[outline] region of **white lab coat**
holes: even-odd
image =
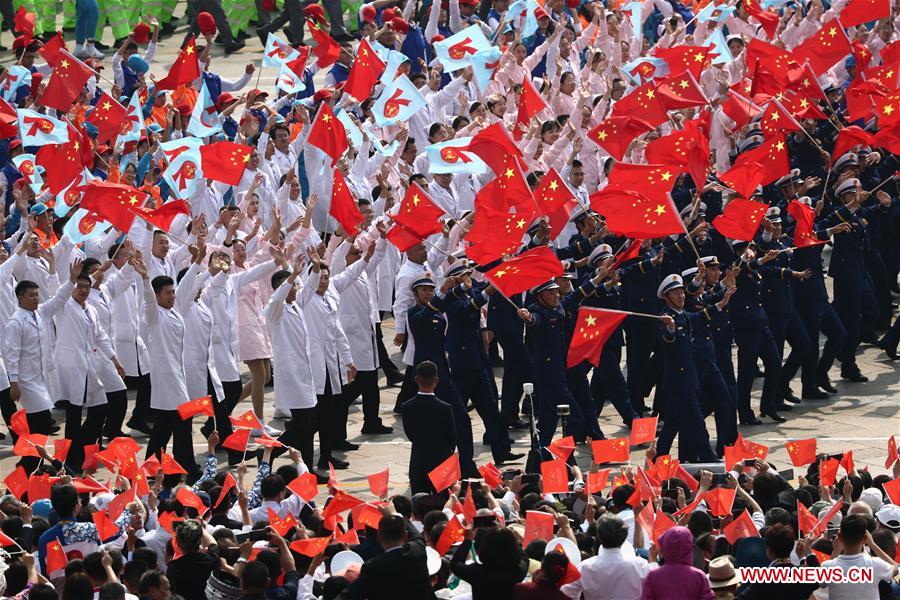
[[[113,313],[113,300],[110,291],[113,286],[114,281],[104,281],[99,288],[93,288],[88,298],[88,303],[96,310],[97,318],[97,324],[111,341],[114,350],[118,353],[115,344],[115,321]],[[101,361],[96,370],[106,393],[110,393],[125,390],[126,386],[114,365],[111,361]],[[114,273],[112,279],[118,282],[118,276]]]
[[[276,289],[264,310],[264,314],[273,346],[273,372],[276,409],[284,410],[313,408],[316,404],[316,391],[310,364],[312,346],[309,342],[309,334],[303,309],[313,298],[319,282],[319,274],[313,274],[302,284],[294,303],[288,305],[285,301],[292,287],[285,282]]]
[[[303,309],[309,336],[310,364],[317,394],[325,394],[326,372],[331,384],[332,394],[338,394],[346,381],[346,370],[353,363],[347,338],[338,318],[339,296],[332,282],[329,286],[322,297],[316,293]],[[317,287],[319,276],[314,273],[309,278],[315,278]]]
[[[375,276],[386,249],[386,240],[380,239],[376,243],[376,250],[368,264],[361,258],[335,277],[333,284],[340,294],[339,317],[349,344],[354,365],[361,371],[374,371],[379,367],[375,330],[378,319],[377,297],[373,291],[371,278]]]
[[[141,328],[141,293],[142,283],[140,277],[130,265],[126,265],[118,272],[116,282],[109,287],[113,301],[113,312],[115,323],[115,345],[118,359],[124,368],[127,376],[136,377],[150,372],[150,357]]]
[[[177,287],[175,308],[183,318],[185,325],[184,351],[183,356],[187,390],[190,400],[208,395],[208,383],[207,374],[212,383],[216,401],[223,401],[224,391],[213,358],[211,347],[212,332],[214,328],[213,315],[203,299],[195,300],[198,294],[210,278],[209,271],[193,262]]]
[[[8,323],[11,317],[18,307],[17,300],[14,293],[15,285],[15,281],[13,277],[13,272],[17,263],[23,258],[14,252],[0,267],[0,323]],[[0,358],[0,389],[5,389],[9,387],[9,381],[4,359]],[[0,327],[0,352],[5,352],[5,327]]]
[[[21,402],[27,413],[34,413],[52,409],[53,403],[50,397],[57,388],[50,379],[53,375],[49,368],[53,352],[49,319],[46,315],[55,311],[58,305],[65,303],[68,299],[74,286],[68,281],[58,288],[51,299],[39,305],[36,311],[32,312],[18,307],[6,327],[5,337],[6,363],[10,382],[18,383],[21,394]]]
[[[28,280],[38,284],[40,301],[45,301],[52,296],[56,288],[59,284],[59,280],[56,273],[50,273],[49,264],[43,258],[24,255],[21,260],[17,262],[13,272],[17,281]]]
[[[184,358],[184,347],[185,325],[182,317],[175,309],[166,309],[158,305],[150,280],[146,278],[143,282],[143,321],[150,359],[151,401],[151,408],[159,410],[174,410],[190,400],[186,386]]]
[[[83,306],[69,296],[65,303],[52,305],[44,314],[54,320],[57,334],[53,360],[57,366],[59,382],[59,399],[68,401],[73,405],[91,407],[106,404],[105,391],[99,376],[99,365],[103,362],[109,362],[116,355],[111,342],[99,324],[96,310],[88,302]]]

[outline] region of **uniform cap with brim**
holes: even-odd
[[[835,162],[833,169],[839,173],[843,168],[850,166],[859,166],[859,163],[857,154],[853,152],[847,152],[839,157]]]
[[[796,184],[802,182],[802,178],[800,178],[800,170],[795,168],[790,171],[790,173],[776,180],[775,185],[777,187],[783,187],[793,183]]]
[[[702,201],[698,203],[698,204],[694,213],[694,218],[702,217],[706,216],[707,205]],[[679,214],[682,219],[689,217],[691,213],[694,208],[692,204],[690,204],[681,209]]]
[[[416,288],[421,287],[425,287],[429,286],[432,287],[436,287],[435,283],[432,277],[430,275],[422,277],[413,281],[411,285],[411,289],[415,290]]]
[[[570,221],[574,223],[579,223],[585,220],[588,216],[596,214],[594,211],[589,208],[583,207],[579,207],[572,213],[570,217]]]
[[[430,546],[426,547],[426,562],[429,576],[434,576],[440,571],[442,563],[442,558],[435,549]]]
[[[597,263],[613,256],[612,247],[607,244],[601,244],[594,248],[588,259],[588,264],[593,265]]]
[[[684,287],[683,278],[677,274],[670,274],[663,279],[658,288],[657,295],[658,299],[663,299],[666,293],[675,289],[682,288]]]
[[[712,255],[708,256],[701,257],[702,263],[708,266],[721,266],[717,255]]]
[[[692,277],[698,273],[698,267],[690,267],[690,268],[683,270],[681,274],[682,279],[685,280],[689,278],[694,278]]]
[[[838,185],[835,191],[836,196],[840,197],[845,194],[854,192],[858,189],[860,182],[857,178],[851,178],[844,181]]]
[[[470,270],[468,263],[465,259],[460,261],[456,261],[451,268],[447,271],[446,276],[449,277],[460,275],[469,272]]]
[[[535,287],[532,291],[533,295],[537,295],[544,291],[559,289],[559,285],[554,280],[550,280]]]
[[[766,210],[764,218],[773,223],[781,223],[781,213],[780,209],[776,206],[772,206]]]

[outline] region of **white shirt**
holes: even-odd
[[[176,310],[164,308],[158,305],[150,280],[146,279],[143,283],[144,304],[143,309],[144,325],[146,329],[146,336],[150,359],[151,399],[151,408],[172,411],[190,400],[187,390],[183,358],[185,326],[183,318]]]
[[[582,593],[585,600],[616,600],[628,598],[640,598],[643,580],[651,570],[651,564],[630,552],[630,556],[621,548],[609,549],[601,547],[597,556],[586,559],[580,566],[581,578],[573,583],[562,586],[561,591],[571,598],[579,598]]]
[[[893,578],[894,567],[878,557],[871,556],[865,553],[852,555],[841,555],[834,559],[826,561],[821,566],[826,567],[840,567],[845,573],[852,567],[871,568],[873,572],[873,581],[869,583],[833,583],[822,587],[827,587],[829,600],[879,600],[878,585],[879,581],[889,581]]]

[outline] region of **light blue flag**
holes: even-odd
[[[284,63],[299,57],[299,52],[277,36],[269,32],[266,42],[262,64],[262,66],[269,67],[276,67],[280,66]]]
[[[491,45],[478,25],[473,25],[443,40],[433,44],[436,56],[447,72],[451,72],[462,69],[471,64],[471,56],[477,52],[490,49]]]
[[[792,0],[763,0],[761,5],[764,10],[768,10],[770,8],[781,8],[787,4]]]
[[[397,140],[392,141],[389,145],[385,146],[377,134],[372,129],[371,124],[367,122],[363,124],[363,130],[366,136],[370,141],[377,152],[387,158],[393,156],[399,148],[400,144]]]
[[[699,11],[696,16],[696,21],[703,22],[713,21],[717,23],[722,23],[736,12],[736,8],[732,6],[719,6],[712,2],[711,2]],[[763,5],[765,8],[765,1]]]
[[[387,82],[395,78],[401,65],[405,62],[409,61],[409,58],[403,53],[393,50],[389,50],[384,61],[386,66],[381,78],[382,82]]]
[[[633,85],[640,85],[645,82],[655,78],[664,77],[670,73],[670,69],[669,65],[665,60],[655,57],[640,57],[622,66],[621,70]]]
[[[27,109],[17,109],[17,118],[21,141],[24,147],[37,146],[42,146],[46,144],[61,144],[69,141],[69,134],[67,125],[64,121]]]
[[[42,170],[43,168],[35,164],[36,157],[32,154],[21,154],[11,160],[14,165],[24,177],[35,194],[40,194],[43,184]]]
[[[426,154],[429,161],[429,174],[446,174],[448,173],[481,175],[487,171],[487,166],[482,159],[475,154],[461,149],[468,146],[473,137],[462,137],[453,139],[426,147]]]
[[[426,101],[419,91],[406,75],[401,75],[392,82],[386,84],[372,107],[373,116],[376,124],[381,127],[395,124],[408,119],[426,106]]]
[[[187,132],[192,135],[201,138],[212,136],[222,131],[222,120],[212,100],[208,89],[204,80],[187,128]]]
[[[79,244],[89,239],[103,235],[112,227],[110,223],[101,219],[96,215],[78,207],[64,227],[63,232],[64,236],[69,238],[75,244]]]
[[[733,59],[726,40],[721,28],[716,28],[705,40],[702,45],[713,46],[712,53],[718,54],[712,60],[712,64],[725,64],[733,60]]]
[[[297,93],[307,89],[302,79],[302,75],[298,75],[288,66],[288,62],[281,65],[276,84],[276,88],[281,90],[288,94]]]
[[[640,40],[643,38],[642,33],[642,25],[643,21],[642,16],[642,3],[635,1],[625,5],[621,8],[623,13],[629,13],[629,17],[635,40]]]
[[[80,177],[76,178],[67,186],[62,191],[57,194],[54,206],[54,211],[57,217],[63,217],[67,215],[72,208],[80,202],[83,193],[79,188],[86,185],[95,178],[88,169],[84,168]]]
[[[123,126],[129,128],[123,132],[120,128],[120,132],[116,139],[116,147],[120,148],[124,147],[124,144],[131,141],[139,141],[144,129],[144,123],[141,104],[138,91],[135,91],[132,96],[126,108],[126,114]]]
[[[186,199],[196,194],[200,185],[204,183],[204,178],[200,153],[201,139],[188,137],[170,141],[160,144],[168,162],[168,166],[162,175],[164,180],[168,185],[173,196],[182,199]]]
[[[509,6],[507,13],[513,27],[518,28],[521,32],[521,39],[526,39],[534,35],[538,29],[537,19],[535,13],[536,9],[540,6],[535,0],[518,0]]]
[[[347,134],[351,142],[356,149],[360,148],[363,142],[363,133],[345,110],[340,108],[334,112],[336,117],[344,126]]]
[[[473,78],[478,89],[484,94],[490,81],[499,64],[502,54],[499,48],[495,47],[491,47],[490,49],[476,52],[471,58],[473,73]]]
[[[11,65],[7,72],[6,77],[0,89],[4,100],[11,101],[15,98],[18,89],[23,86],[30,86],[32,81],[32,75],[29,69],[20,65]]]

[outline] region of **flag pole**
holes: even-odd
[[[778,108],[782,110],[794,123],[806,136],[817,148],[821,152],[825,152],[819,143],[810,135],[799,121],[792,115],[790,111],[786,110],[780,102],[774,97],[772,100]]]
[[[600,312],[604,312],[622,314],[629,316],[641,317],[658,319],[662,319],[663,315],[656,315],[648,313],[629,311],[615,309],[597,308],[592,309]]]

